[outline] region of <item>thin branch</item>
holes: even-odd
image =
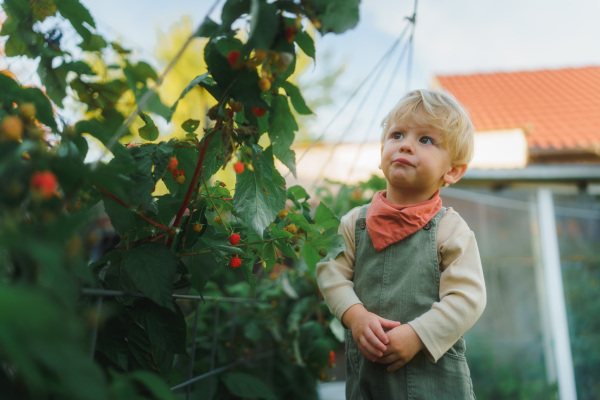
[[[115,201],[127,209],[131,210],[131,206],[126,203],[107,190],[100,186],[96,184],[94,184],[101,192]],[[171,228],[157,222],[148,217],[141,212],[131,211],[153,225],[157,227],[166,231],[171,231]]]

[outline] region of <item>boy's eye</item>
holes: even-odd
[[[400,132],[395,132],[392,134],[392,138],[395,139],[402,139],[404,136],[404,134]]]
[[[424,144],[434,144],[434,143],[433,139],[427,136],[424,136],[420,138],[419,141]]]

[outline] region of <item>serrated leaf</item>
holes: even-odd
[[[315,47],[313,38],[305,31],[302,31],[294,36],[294,40],[298,45],[303,52],[308,56],[315,59]]]
[[[146,125],[138,129],[139,134],[142,139],[149,141],[153,141],[157,139],[159,135],[158,129],[152,119],[146,114],[142,112],[137,113],[142,119]]]
[[[294,117],[289,108],[287,97],[282,95],[278,95],[273,100],[271,106],[274,111],[270,113],[269,120],[269,138],[273,146],[274,155],[288,167],[295,177],[296,175],[295,153],[290,148],[294,141],[295,131],[299,128]]]
[[[243,219],[248,222],[249,226],[256,231],[256,233],[262,237],[265,229],[275,218],[277,214],[285,205],[285,181],[275,168],[271,145],[268,149],[263,152],[261,158],[254,166],[254,171],[249,171],[247,168],[243,173],[238,175],[236,182],[234,200],[234,211]]]
[[[150,301],[139,301],[132,307],[131,311],[134,318],[146,331],[153,347],[156,347],[170,351],[177,354],[184,354],[186,351],[186,325],[184,317],[178,307],[174,307],[174,311],[161,307]]]
[[[172,298],[171,299],[173,277],[176,271],[177,265],[177,259],[171,251],[163,245],[152,243],[145,243],[130,249],[122,252],[122,268],[127,274],[138,289],[154,302],[159,305],[170,309],[174,309]]]
[[[281,84],[281,86],[286,92],[286,93],[290,98],[292,104],[297,112],[302,115],[309,115],[313,113],[310,109],[306,104],[304,99],[301,94],[299,88],[287,81],[286,81]]]
[[[286,217],[286,219],[294,223],[297,227],[301,228],[306,232],[310,232],[312,229],[309,223],[305,217],[301,214],[295,213],[289,213]]]
[[[337,228],[339,225],[339,220],[332,210],[321,201],[315,212],[314,219],[314,224],[324,229]]]
[[[231,27],[231,24],[238,19],[241,15],[249,13],[250,9],[250,0],[227,0],[223,7],[221,16],[223,27],[230,31]]]

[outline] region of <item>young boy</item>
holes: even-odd
[[[443,208],[439,188],[458,182],[465,173],[473,152],[473,127],[467,114],[456,100],[446,92],[418,90],[406,94],[384,120],[380,166],[387,181],[387,191],[377,192],[370,204],[352,210],[342,218],[339,230],[346,240],[346,251],[337,258],[321,262],[317,267],[317,280],[326,302],[334,315],[348,328],[346,340],[346,399],[465,399],[474,397],[469,370],[464,356],[465,344],[462,336],[477,320],[485,308],[486,292],[479,253],[473,233],[461,217],[451,209]]]

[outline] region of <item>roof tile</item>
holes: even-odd
[[[443,88],[450,92],[467,108],[477,131],[521,128],[526,131],[530,149],[547,149],[556,150],[597,148],[600,144],[600,65],[591,67],[482,74],[437,76],[439,82]]]

